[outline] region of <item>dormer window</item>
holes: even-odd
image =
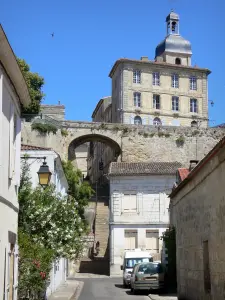
[[[181,65],[181,59],[180,58],[176,58],[175,61],[176,66],[177,65]]]

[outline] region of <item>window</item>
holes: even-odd
[[[191,123],[191,127],[197,127],[198,123],[197,125],[197,121],[192,121]]]
[[[203,260],[204,278],[204,286],[205,292],[209,293],[211,289],[211,278],[210,274],[209,257],[209,252],[208,241],[204,241],[203,244]]]
[[[177,74],[172,74],[171,79],[171,86],[174,88],[179,88],[179,75]]]
[[[190,112],[197,113],[198,112],[197,99],[190,99]]]
[[[135,230],[125,230],[125,250],[132,250],[138,247],[137,242],[137,231]]]
[[[160,95],[158,95],[154,94],[153,97],[153,108],[158,109],[160,109]]]
[[[140,84],[141,82],[141,71],[139,70],[134,70],[133,73],[133,83],[135,83]]]
[[[190,79],[190,90],[197,90],[197,78],[195,76],[191,76]]]
[[[136,212],[137,210],[137,194],[133,193],[132,194],[128,193],[130,194],[124,194],[122,204],[122,208],[124,213],[129,212]]]
[[[160,85],[160,76],[159,72],[153,72],[152,77],[152,81],[153,79],[152,84],[158,86]]]
[[[137,125],[142,125],[142,120],[140,116],[135,116],[134,120],[134,124]]]
[[[180,58],[176,58],[175,60],[175,64],[180,65],[181,63],[181,59]]]
[[[173,96],[172,99],[172,110],[175,111],[179,111],[179,97],[175,96]]]
[[[137,107],[141,107],[141,93],[137,92],[136,91],[133,95],[134,99],[134,106]]]
[[[155,231],[153,230],[147,230],[146,233],[146,250],[152,251],[150,252],[153,253],[158,253],[159,251],[159,233],[156,229]]]
[[[155,119],[154,117],[153,124],[154,125],[158,125],[156,126],[162,125],[162,123],[160,119],[161,118],[156,117]]]

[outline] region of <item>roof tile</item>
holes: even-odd
[[[27,145],[23,144],[22,143],[21,148],[22,151],[27,150],[53,150],[51,148],[43,147],[35,146],[31,145]]]
[[[133,175],[144,175],[148,174],[155,175],[175,175],[178,168],[182,167],[181,163],[177,162],[145,162],[147,163],[139,162],[135,163],[117,162],[112,162],[109,169],[109,175],[115,175],[119,176],[128,175],[132,176]]]

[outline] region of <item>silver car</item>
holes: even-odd
[[[131,274],[131,280],[130,282],[131,286],[131,290],[134,294],[139,290],[145,290],[147,291],[153,289],[161,290],[164,289],[164,270],[162,264],[158,262],[151,262],[147,263],[140,263],[135,265]]]

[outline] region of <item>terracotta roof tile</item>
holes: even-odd
[[[181,182],[182,181],[187,177],[190,172],[189,169],[185,168],[178,168],[178,172],[180,177]]]
[[[35,146],[31,145],[27,145],[23,144],[21,145],[21,149],[22,151],[27,150],[31,150],[29,151],[34,150],[43,150],[41,151],[46,150],[53,150],[51,148],[43,147]]]
[[[181,163],[177,162],[148,162],[144,163],[140,162],[134,163],[116,162],[112,162],[109,169],[109,175],[115,175],[119,176],[128,175],[143,175],[147,174],[156,175],[175,175],[178,168],[182,167]]]

